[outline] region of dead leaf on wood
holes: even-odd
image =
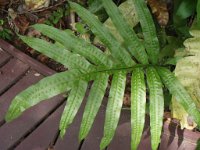
[[[131,98],[130,100],[131,96],[130,98],[130,93],[125,93],[124,96],[123,101],[123,105],[129,107],[131,106]]]
[[[152,12],[155,16],[158,22],[161,27],[165,27],[167,24],[169,20],[169,13],[167,7],[167,3],[162,0],[147,0],[148,3],[150,7]]]
[[[17,16],[14,21],[15,24],[18,28],[20,33],[24,34],[28,27],[29,27],[29,23],[26,17],[24,16]]]
[[[29,28],[27,34],[27,36],[32,37],[40,37],[41,35],[41,33],[33,28]]]
[[[37,21],[37,23],[44,24],[46,20],[46,18],[39,18]]]
[[[9,8],[8,11],[8,17],[12,19],[13,20],[17,17],[17,13],[11,8]]]
[[[123,105],[127,107],[130,107],[131,105],[131,75],[129,74],[127,75],[126,86],[127,84],[126,88],[123,100]]]
[[[41,9],[39,8],[48,7],[49,6],[50,0],[25,0],[25,4],[27,8],[27,9],[32,10]]]
[[[37,59],[41,62],[45,64],[48,63],[49,59],[48,57],[42,54],[41,54],[37,56]]]

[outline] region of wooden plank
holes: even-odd
[[[23,53],[19,50],[14,47],[7,42],[1,39],[0,40],[0,47],[11,55],[17,58],[25,63],[27,63],[32,68],[40,73],[45,76],[51,75],[55,73],[55,71],[51,69],[37,61],[27,55]]]
[[[141,141],[138,147],[138,150],[152,150],[151,147],[151,142],[150,133],[150,129],[149,125],[145,125],[145,126],[141,140]]]
[[[126,150],[130,149],[130,111],[126,110],[122,110],[122,111],[119,123],[117,129],[115,133],[115,135],[112,141],[108,147],[107,149],[110,150],[118,150],[122,149]]]
[[[82,150],[98,150],[100,147],[100,143],[103,136],[104,124],[105,116],[106,106],[104,103],[100,108],[98,113],[96,117],[93,125],[90,132],[84,141],[82,146],[81,149]],[[107,101],[107,97],[106,99],[103,101]]]
[[[188,140],[187,142],[187,140],[179,139],[179,138],[167,135],[163,135],[162,138],[159,150],[199,150],[195,148],[197,147],[195,146],[197,146],[196,143],[192,143]],[[169,142],[170,141],[172,142]]]
[[[194,132],[186,129],[182,130],[181,130],[179,125],[176,123],[166,121],[164,125],[164,131],[162,135],[162,138],[160,146],[160,150],[164,149],[169,150],[175,149],[179,150],[186,149],[191,150],[195,150],[197,145],[197,142],[200,138],[200,133],[198,132]]]
[[[11,56],[0,48],[0,67],[6,63],[11,57]]]
[[[163,131],[161,139],[161,143],[159,149],[160,150],[181,150],[186,149],[191,150],[195,150],[196,146],[196,142],[200,139],[200,133],[198,132],[192,132],[188,130],[181,130],[179,126],[175,123],[170,123],[165,122],[164,124]],[[110,145],[109,144],[108,150],[116,150],[127,149],[131,149],[130,140],[130,136],[131,129],[130,124],[130,120],[126,119],[128,120],[124,122],[126,123],[121,124],[122,121],[120,120],[119,126],[117,129],[116,134],[113,140]],[[146,120],[145,127],[142,137],[141,143],[139,145],[138,150],[151,150],[150,136],[150,132],[149,121],[150,121],[149,116],[146,116]],[[122,115],[121,120],[123,117],[123,121],[128,115],[131,116],[128,114],[122,113]]]
[[[31,70],[27,72],[26,76],[25,76],[20,80],[6,92],[2,95],[0,97],[0,125],[3,122],[5,114],[13,98],[19,93],[31,85],[37,82],[41,79],[43,78],[43,76],[38,74],[38,73],[32,70]]]
[[[63,101],[63,96],[57,96],[45,101],[44,101],[37,105],[25,111],[20,117],[13,121],[9,123],[3,125],[0,129],[0,149],[4,150],[9,149],[13,149],[20,141],[34,130],[36,126],[38,126],[41,122],[45,120],[49,114],[60,106]]]
[[[185,129],[183,130],[181,129],[179,124],[171,121],[172,122],[165,121],[164,125],[163,129],[164,127],[164,134],[169,135],[176,137],[180,138],[178,139],[183,139],[183,138],[187,140],[188,139],[190,139],[190,142],[195,143],[200,139],[200,132],[196,131],[196,132]]]
[[[83,113],[86,101],[86,100],[88,96],[89,90],[88,92],[87,90],[86,95],[80,108],[75,118],[74,119],[73,123],[71,124],[66,133],[66,134],[62,140],[60,137],[59,137],[55,145],[55,150],[67,150],[65,149],[72,150],[78,150],[78,149],[80,145],[79,141],[78,140],[79,131],[80,125],[82,118]]]
[[[127,150],[131,149],[131,133],[130,116],[130,111],[128,110],[122,110],[122,111],[120,119],[117,130],[116,131],[115,135],[112,141],[108,147],[107,149],[110,150],[120,150],[122,149]],[[147,118],[141,142],[138,147],[138,150],[151,150],[150,141],[150,134],[148,125],[149,123]]]
[[[38,149],[45,150],[50,146],[52,145],[54,140],[57,135],[56,134],[58,133],[59,125],[60,118],[64,108],[65,104],[64,104],[61,106],[51,115],[37,128],[35,129],[33,133],[32,133],[21,142],[15,149],[16,150],[33,150]]]
[[[29,67],[27,64],[25,64],[22,62],[16,59],[11,59],[9,62],[0,69],[1,72],[0,77],[0,94],[1,94],[5,91],[16,82],[25,74]]]

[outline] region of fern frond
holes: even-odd
[[[145,122],[145,116],[146,98],[146,88],[144,76],[144,72],[143,68],[137,68],[132,71],[131,85],[131,149],[133,150],[137,150],[137,148],[140,142],[144,126]]]
[[[132,28],[126,21],[123,17],[123,16],[116,5],[114,3],[112,0],[102,0],[103,5],[106,10],[106,11],[111,19],[113,23],[116,27],[121,36],[123,37],[125,45],[133,57],[134,56],[140,63],[144,64],[148,64],[148,57],[146,53],[145,49],[139,40],[137,36]]]
[[[159,42],[156,33],[156,29],[151,15],[147,6],[145,2],[145,0],[133,0],[135,4],[136,7],[135,7],[139,18],[143,33],[144,37],[146,50],[149,57],[151,63],[156,64],[158,62],[159,48]]]
[[[162,87],[162,83],[158,74],[155,68],[151,67],[149,67],[146,69],[147,81],[150,93],[150,122],[151,140],[151,145],[153,150],[157,150],[158,146],[160,142],[161,134],[163,123],[164,105],[164,99]]]
[[[60,134],[62,138],[65,134],[67,129],[72,122],[80,107],[86,92],[87,86],[87,82],[82,80],[80,80],[75,83],[73,88],[71,90],[69,96],[67,100],[67,103],[65,107],[61,118],[59,127],[60,131]]]
[[[125,48],[123,48],[120,44],[113,36],[109,31],[108,29],[104,27],[102,23],[92,14],[87,10],[79,5],[79,4],[71,2],[69,2],[71,7],[76,10],[76,11],[81,18],[89,25],[92,31],[99,39],[103,43],[107,46],[111,53],[114,58],[127,66],[133,66],[135,63],[132,59],[128,52],[127,52]]]
[[[99,73],[101,74],[97,75],[96,79],[93,84],[88,98],[87,103],[85,107],[85,108],[81,125],[79,135],[79,141],[83,140],[88,134],[91,128],[98,111],[101,105],[105,92],[108,82],[108,74],[103,73]]]
[[[196,106],[191,97],[186,90],[182,85],[179,80],[175,77],[173,73],[171,73],[168,69],[159,67],[158,69],[157,67],[157,72],[158,72],[162,80],[165,85],[169,90],[172,95],[175,96],[176,100],[181,104],[188,113],[188,114],[192,116],[196,123],[200,126],[200,113]]]
[[[60,46],[60,48],[57,44],[53,44],[44,40],[36,38],[23,36],[20,36],[21,39],[28,45],[34,49],[51,58],[67,67],[67,68],[72,69],[79,69],[85,71],[83,72],[88,72],[93,65],[92,65],[83,57],[77,54],[72,53],[64,48]]]
[[[112,66],[113,62],[109,59],[107,55],[105,54],[100,50],[94,46],[87,42],[82,39],[78,38],[79,37],[74,36],[67,32],[64,32],[60,30],[50,26],[42,24],[37,24],[32,26],[37,30],[41,32],[45,35],[58,42],[65,46],[68,50],[72,51],[75,53],[79,54],[87,59],[93,63],[97,65],[102,65],[100,64],[107,66]]]
[[[136,13],[135,6],[132,0],[126,0],[126,1],[121,3],[118,7],[118,8],[126,22],[128,23],[128,25],[132,27],[132,28],[136,26],[139,22],[139,20]],[[103,23],[106,28],[111,32],[118,42],[122,43],[123,45],[123,39],[119,33],[117,28],[114,25],[110,17]],[[98,39],[96,37],[94,40],[95,43],[99,43]],[[102,7],[103,9],[103,4]]]
[[[67,91],[70,90],[71,86],[73,85],[73,81],[80,76],[80,73],[76,70],[72,70],[74,71],[68,71],[60,73],[58,73],[49,77],[47,77],[43,79],[36,84],[28,88],[16,96],[12,102],[7,113],[5,118],[7,122],[8,122],[16,118],[21,115],[21,113],[32,106],[33,106],[42,101],[43,100],[50,98],[59,94]]]
[[[104,135],[101,141],[100,148],[101,150],[105,148],[111,141],[115,133],[120,116],[124,93],[125,89],[126,79],[126,72],[122,71],[119,71],[119,72],[113,75],[112,83],[111,85],[108,102],[106,112],[105,122],[104,129]]]

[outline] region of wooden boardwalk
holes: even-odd
[[[103,134],[103,125],[106,106],[102,105],[89,136],[81,143],[78,142],[78,135],[84,104],[82,105],[80,110],[73,123],[68,130],[66,135],[63,140],[59,136],[58,126],[61,114],[65,104],[65,100],[63,96],[56,96],[50,100],[44,101],[28,110],[21,116],[15,120],[7,124],[4,119],[6,112],[12,100],[16,95],[18,93],[46,76],[54,74],[55,72],[42,64],[34,60],[7,43],[0,39],[0,150],[77,150],[99,150],[99,144]],[[191,132],[187,130],[180,130],[176,124],[171,124],[165,123],[163,130],[162,140],[159,150],[195,150],[196,142],[200,137],[200,132]],[[123,110],[117,130],[114,139],[106,150],[130,150],[130,112],[127,110]],[[151,150],[150,145],[150,136],[148,122],[148,117],[144,132],[142,142],[140,143],[139,150]]]

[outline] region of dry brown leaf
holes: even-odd
[[[125,93],[124,96],[123,101],[123,105],[129,107],[131,106],[131,100],[130,93]]]
[[[161,27],[165,27],[167,24],[169,20],[169,13],[168,11],[166,2],[165,2],[161,0],[147,0],[148,3],[150,7],[152,12],[155,16],[158,22]]]
[[[14,19],[14,23],[17,27],[18,28],[20,33],[24,34],[27,29],[29,26],[29,22],[25,16],[20,15],[18,16]]]
[[[30,10],[34,10],[39,9],[44,7],[48,7],[50,2],[50,0],[25,0],[25,4],[28,9]]]

